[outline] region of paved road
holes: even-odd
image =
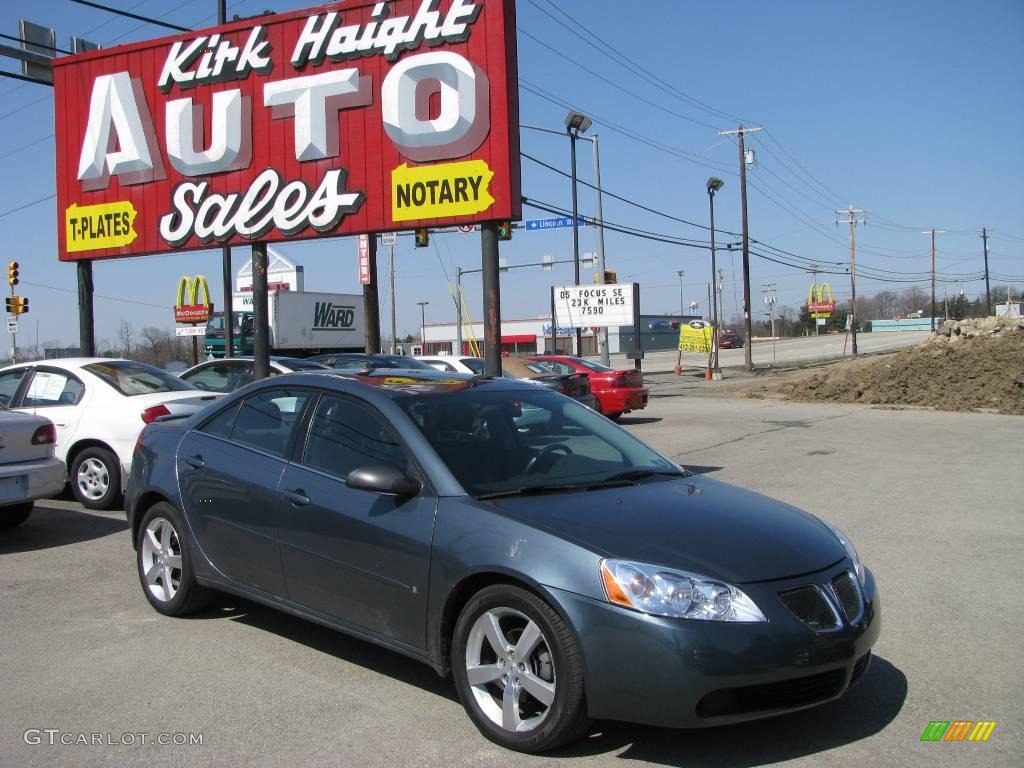
[[[0,533],[0,683],[5,706],[0,728],[0,766],[184,765],[312,766],[588,766],[759,766],[780,763],[837,768],[895,766],[1018,766],[1024,753],[1024,705],[1020,698],[1020,618],[1024,609],[1021,447],[1024,443],[1024,418],[686,397],[656,398],[642,415],[622,420],[627,427],[694,470],[764,492],[814,511],[846,530],[879,580],[883,602],[883,631],[874,663],[860,685],[841,701],[810,711],[748,725],[687,732],[602,723],[590,739],[559,754],[536,758],[510,754],[481,739],[462,712],[450,685],[417,663],[295,619],[226,596],[214,609],[194,619],[168,619],[150,610],[137,583],[122,514],[89,514],[72,502],[48,502],[22,529]],[[26,745],[23,734],[28,728],[108,734],[202,733],[203,746],[97,745],[62,746]],[[999,723],[987,744],[919,742],[929,720],[993,719]]]
[[[775,342],[774,359],[776,365],[790,364],[808,360],[843,356],[844,335],[823,335],[779,340]],[[931,335],[926,331],[905,331],[889,333],[863,333],[858,336],[858,352],[863,353],[881,352],[913,346],[924,342]],[[678,354],[674,351],[648,353],[643,360],[642,366],[645,373],[669,371],[675,366]],[[753,345],[753,363],[759,367],[769,367],[773,361],[772,341],[760,341]],[[744,349],[722,349],[720,353],[720,366],[724,368],[744,366]],[[707,354],[684,353],[682,357],[682,367],[705,368],[707,364]],[[612,355],[613,365],[633,365],[624,355]],[[851,348],[847,342],[846,354],[851,355]]]

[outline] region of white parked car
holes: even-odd
[[[118,503],[129,472],[136,439],[144,426],[162,416],[191,414],[223,395],[202,392],[170,373],[149,365],[128,360],[99,358],[74,358],[18,364],[0,370],[0,403],[11,410],[46,417],[56,428],[55,456],[65,462],[74,496],[86,507],[92,509],[109,509]]]
[[[179,374],[179,378],[189,383],[196,388],[202,391],[228,393],[254,381],[254,358],[250,356],[212,360],[200,363]],[[307,370],[331,370],[328,366],[317,362],[300,358],[284,357],[271,357],[269,361],[269,371],[271,376],[286,373]]]
[[[43,417],[10,411],[0,405],[0,528],[15,526],[25,521],[31,513],[35,500],[52,496],[60,492],[64,486],[66,473],[64,463],[53,455],[57,432],[52,422]]]
[[[485,370],[485,361],[479,357],[448,355],[431,355],[429,356],[416,356],[416,359],[425,363],[438,370],[450,372],[457,372],[475,374],[483,374]]]

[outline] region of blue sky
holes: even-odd
[[[740,227],[737,146],[716,132],[743,122],[767,129],[749,137],[758,161],[748,172],[750,232],[762,253],[792,264],[848,262],[848,227],[836,227],[834,210],[851,204],[868,210],[868,225],[858,228],[858,294],[929,284],[929,226],[947,230],[938,236],[938,272],[949,280],[938,288],[975,296],[983,291],[980,227],[990,229],[990,271],[1016,280],[1017,292],[1024,291],[1024,228],[1018,131],[1024,120],[1020,74],[1024,69],[1024,5],[1017,0],[866,2],[699,3],[663,0],[629,4],[616,0],[518,0],[521,123],[561,130],[567,103],[592,116],[600,138],[603,187],[609,192],[679,219],[707,225],[706,178],[714,174],[726,182],[716,199],[716,227],[737,232]],[[22,320],[27,339],[77,344],[76,269],[56,261],[56,213],[53,198],[7,214],[54,192],[53,99],[48,88],[0,78],[0,224],[7,257],[22,262],[22,294],[31,297],[31,313]],[[99,262],[95,267],[97,338],[113,338],[120,322],[170,328],[176,280],[183,274],[206,273],[214,293],[220,295],[220,250]],[[708,251],[607,232],[605,254],[622,281],[639,281],[644,312],[678,312],[681,269],[684,301],[705,300],[711,266]],[[479,268],[477,235],[434,235],[435,248],[414,249],[408,237],[397,248],[398,333],[418,331],[420,301],[428,301],[427,322],[454,321],[455,313],[448,286],[456,267]],[[61,0],[11,0],[0,4],[0,33],[16,35],[19,16],[56,29],[60,47],[75,33],[106,46],[163,35],[163,30]],[[305,266],[307,288],[346,292],[359,291],[354,238],[291,243],[280,250]],[[535,268],[511,270],[502,276],[502,309],[505,318],[527,318],[547,312],[549,285],[572,283],[572,265],[545,272]],[[805,300],[810,278],[803,270],[755,257],[750,261],[754,312],[761,312],[760,285],[776,282],[779,303],[795,306]],[[605,221],[667,236],[706,241],[708,231],[605,197]],[[109,4],[191,28],[214,22],[215,0],[110,0]],[[501,251],[511,264],[572,257],[571,231],[517,232]],[[528,198],[569,208],[569,180],[524,158],[523,191]],[[522,152],[564,171],[569,169],[568,139],[524,129]],[[310,3],[287,0],[231,0],[228,14],[301,8]],[[740,280],[740,257],[720,250],[727,315],[733,312],[733,273]],[[479,275],[468,276],[465,285],[474,319],[480,317]],[[593,181],[589,144],[580,143],[579,178]],[[580,186],[580,212],[593,215],[594,193]],[[848,276],[832,275],[837,300],[849,296]],[[595,250],[594,229],[581,233],[581,251]],[[390,297],[382,287],[383,332],[387,335]],[[240,247],[234,257],[236,271],[249,254]],[[0,68],[12,72],[16,63],[3,58]],[[547,215],[526,207],[525,219]],[[719,243],[736,239],[720,232]]]

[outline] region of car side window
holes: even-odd
[[[21,382],[25,375],[30,369],[22,368],[4,372],[0,372],[0,404],[8,407],[12,405],[16,393]]]
[[[72,375],[63,372],[41,369],[37,369],[33,374],[29,387],[23,399],[23,407],[45,407],[50,406],[73,405],[79,401],[84,390],[82,383]]]
[[[218,363],[207,366],[183,379],[200,390],[218,392],[230,392],[239,387],[245,376],[245,367],[229,363]]]
[[[565,363],[558,361],[544,361],[544,364],[550,366],[557,374],[571,374],[576,372],[573,367]]]
[[[240,407],[240,403],[236,403],[231,407],[224,409],[200,426],[197,431],[216,436],[225,438],[229,437],[231,430]]]
[[[242,404],[230,432],[230,439],[235,442],[263,450],[275,455],[283,457],[287,450],[290,438],[309,396],[308,392],[296,390],[268,390],[246,398]]]
[[[355,468],[377,464],[390,464],[406,471],[409,461],[394,432],[381,415],[362,404],[341,397],[323,396],[314,413],[302,461],[305,465],[342,478]]]

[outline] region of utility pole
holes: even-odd
[[[931,228],[930,230],[922,231],[921,234],[930,234],[931,240],[931,289],[930,324],[931,332],[935,332],[936,328],[935,321],[936,287],[936,234],[946,232],[943,230],[938,230]]]
[[[855,209],[851,203],[848,209],[836,211],[837,216],[847,216],[846,220],[837,218],[836,223],[848,223],[850,228],[850,242],[851,310],[850,329],[852,344],[852,355],[857,356],[858,352],[857,339],[856,294],[856,270],[855,247],[855,227],[857,223],[866,224],[866,217],[867,211],[863,209]]]
[[[981,236],[984,244],[984,264],[985,272],[986,294],[986,316],[991,316],[991,302],[989,282],[988,252],[987,239],[987,229],[983,227]]]
[[[764,303],[769,307],[769,312],[772,341],[772,365],[775,366],[776,362],[776,348],[775,344],[776,340],[775,317],[774,310],[777,299],[776,296],[776,283],[762,284],[762,294]]]
[[[462,267],[456,266],[457,273],[455,301],[457,314],[456,335],[456,347],[455,354],[461,356],[463,353],[463,338],[462,319],[463,315],[462,308],[462,294],[461,285]]]
[[[743,315],[745,339],[744,350],[746,370],[753,371],[751,344],[752,331],[751,326],[749,252],[749,239],[746,182],[746,156],[744,136],[746,132],[761,131],[761,127],[746,128],[740,124],[737,129],[720,131],[719,135],[729,135],[736,134],[738,138],[740,173],[742,225],[742,245],[744,294]]]
[[[391,304],[391,354],[396,354],[397,343],[396,330],[396,305],[395,282],[395,262],[394,245],[390,246],[390,278]]]
[[[421,339],[420,346],[421,350],[420,354],[427,354],[426,350],[425,329],[425,306],[429,304],[429,301],[421,301],[416,303],[421,307]]]
[[[812,286],[811,293],[812,301],[818,301],[817,285],[816,276],[818,269],[816,266],[812,266],[808,271],[812,274]],[[817,317],[812,317],[815,332],[815,336],[819,336]]]
[[[592,135],[592,145],[595,175],[596,197],[597,243],[597,269],[599,284],[605,284],[606,266],[604,242],[603,212],[600,169],[598,134]],[[606,366],[610,366],[610,361],[608,345],[608,326],[600,327],[598,338],[599,342],[601,363]]]
[[[684,313],[683,283],[682,280],[686,270],[677,270],[677,274],[679,278],[680,286],[680,316],[682,317]]]

